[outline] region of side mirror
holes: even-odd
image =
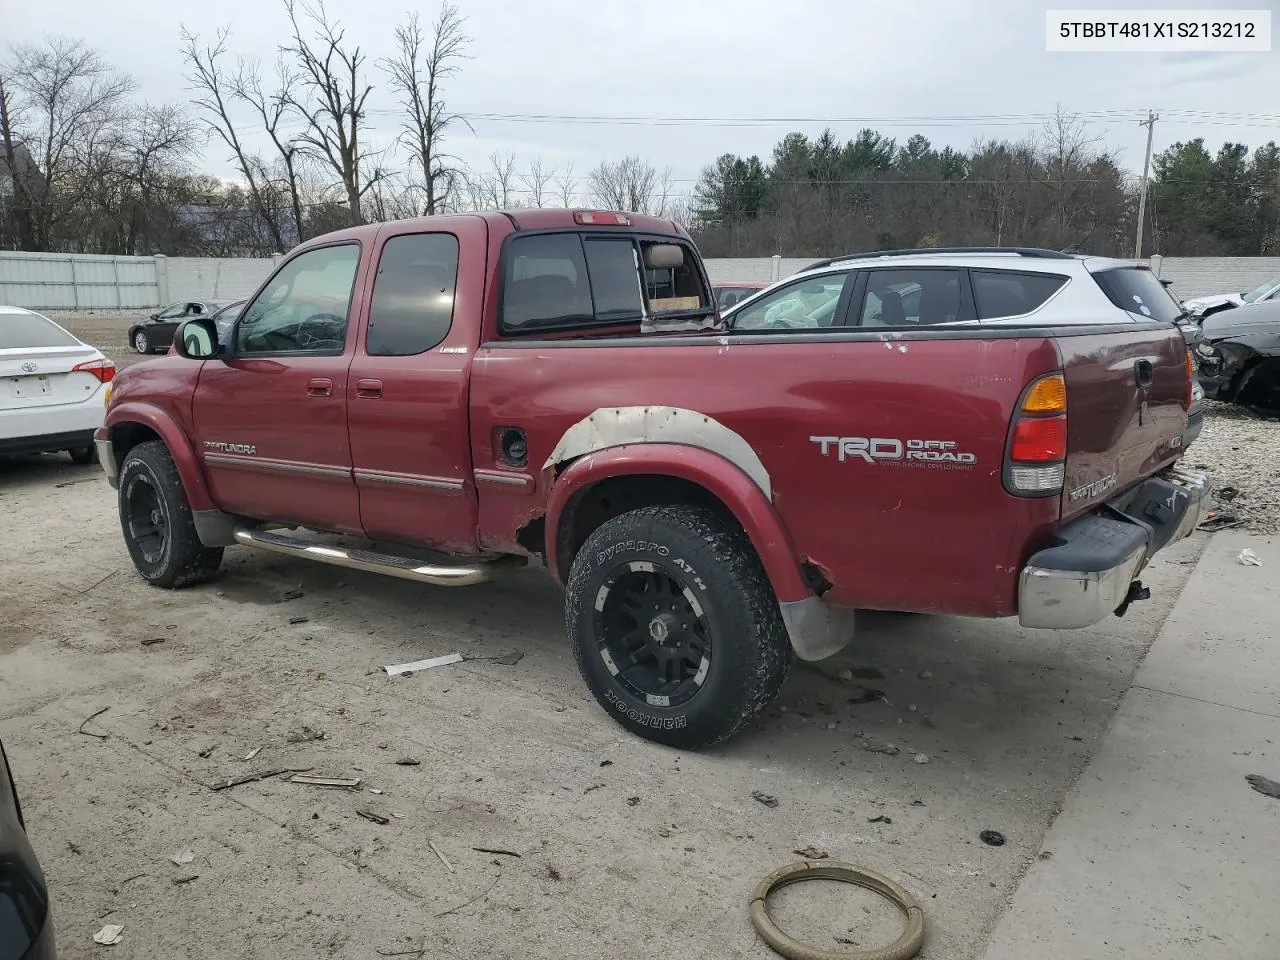
[[[154,321],[158,319],[159,317],[159,313],[154,313],[150,315],[150,319]]]
[[[217,330],[214,323],[207,318],[199,317],[184,321],[176,330],[173,341],[174,350],[178,355],[188,359],[203,360],[215,356],[219,351]]]

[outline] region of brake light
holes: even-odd
[[[87,361],[73,367],[73,372],[87,372],[93,374],[101,383],[108,383],[112,381],[116,373],[116,367],[111,360],[104,358],[96,360]]]
[[[1191,350],[1187,348],[1186,355],[1186,367],[1188,378],[1184,406],[1189,411],[1193,403],[1194,393],[1194,383],[1196,375],[1197,365],[1193,354]]]
[[[1033,380],[1024,391],[1011,425],[1005,467],[1005,486],[1008,491],[1017,495],[1042,495],[1060,492],[1064,480],[1067,449],[1067,393],[1064,374],[1054,373]]]
[[[622,213],[594,211],[575,211],[574,216],[575,222],[580,225],[632,226],[632,222],[628,216]]]

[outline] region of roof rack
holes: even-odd
[[[1052,259],[1076,259],[1075,255],[1053,250],[1038,248],[1008,247],[975,247],[942,247],[872,251],[849,254],[823,260],[810,264],[805,270],[820,269],[843,261],[935,254],[1011,254],[1029,258]]]

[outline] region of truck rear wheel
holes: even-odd
[[[169,452],[161,441],[147,441],[130,449],[119,469],[118,504],[124,539],[136,569],[147,581],[158,586],[176,588],[208,581],[216,572],[222,560],[223,548],[206,548],[198,537],[180,476]]]
[[[664,506],[639,509],[608,520],[588,537],[573,561],[566,593],[566,627],[579,668],[596,699],[622,726],[649,740],[681,748],[705,747],[730,737],[761,712],[777,694],[791,665],[791,650],[774,593],[746,535],[703,507]]]

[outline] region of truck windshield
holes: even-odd
[[[1133,314],[1165,322],[1176,322],[1184,313],[1180,305],[1151,271],[1142,267],[1118,267],[1093,273],[1093,277],[1114,305]]]

